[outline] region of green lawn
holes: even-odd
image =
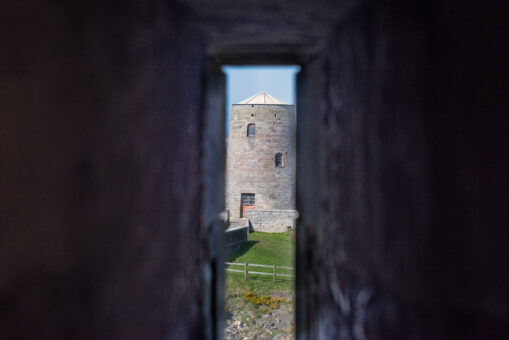
[[[278,265],[294,267],[294,231],[282,233],[266,233],[256,232],[249,234],[247,242],[237,251],[227,256],[227,262],[244,263],[251,263],[269,265]],[[270,294],[274,292],[290,292],[294,290],[294,282],[292,278],[282,277],[278,277],[275,283],[273,277],[253,274],[248,274],[248,280],[244,281],[244,273],[238,273],[226,272],[227,294],[240,293],[248,291],[260,294]],[[249,267],[249,270],[254,271],[272,273],[272,268]],[[279,269],[276,272],[288,274],[293,272],[289,270]],[[230,266],[234,269],[242,269],[242,266]]]

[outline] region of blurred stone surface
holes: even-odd
[[[509,66],[508,27],[504,3],[467,1],[268,1],[218,0],[90,2],[39,2],[29,1],[2,3],[0,14],[0,147],[2,158],[0,165],[0,338],[14,339],[199,339],[211,334],[209,319],[214,300],[206,293],[215,264],[210,260],[209,234],[201,218],[204,178],[205,80],[207,63],[303,63],[298,79],[297,208],[302,216],[297,235],[297,335],[313,339],[474,339],[503,338],[508,334],[509,304],[508,202],[509,198],[507,119]]]

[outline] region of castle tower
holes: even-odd
[[[275,232],[285,231],[288,226],[294,227],[296,214],[295,210],[295,114],[294,107],[264,92],[259,93],[232,106],[227,153],[226,182],[226,208],[230,213],[230,220],[236,220],[240,218],[248,218],[255,230]]]

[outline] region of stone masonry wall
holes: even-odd
[[[287,227],[295,228],[295,222],[298,216],[297,210],[250,210],[246,212],[246,217],[250,222],[252,226],[255,231],[270,232],[283,232],[287,230]]]
[[[246,225],[225,230],[225,243],[227,252],[231,252],[237,250],[242,244],[248,240],[249,229],[249,225],[246,220]]]
[[[241,200],[241,193],[255,193],[255,208],[259,210],[284,209],[295,209],[295,124],[294,105],[288,105],[246,104],[248,105],[233,105],[230,122],[230,132],[228,146],[226,178],[226,207],[230,212],[230,218],[234,220],[240,218]],[[279,152],[283,154],[283,167],[275,167],[275,155]],[[254,122],[256,130],[255,136],[247,136],[247,125]]]

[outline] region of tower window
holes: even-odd
[[[252,124],[252,123],[248,125],[247,132],[247,136],[255,136],[255,124]]]
[[[247,193],[242,193],[241,196],[241,200],[243,205],[254,205],[255,203],[255,194]]]
[[[282,153],[277,153],[275,156],[275,166],[278,167],[282,167],[283,165],[283,157]]]

